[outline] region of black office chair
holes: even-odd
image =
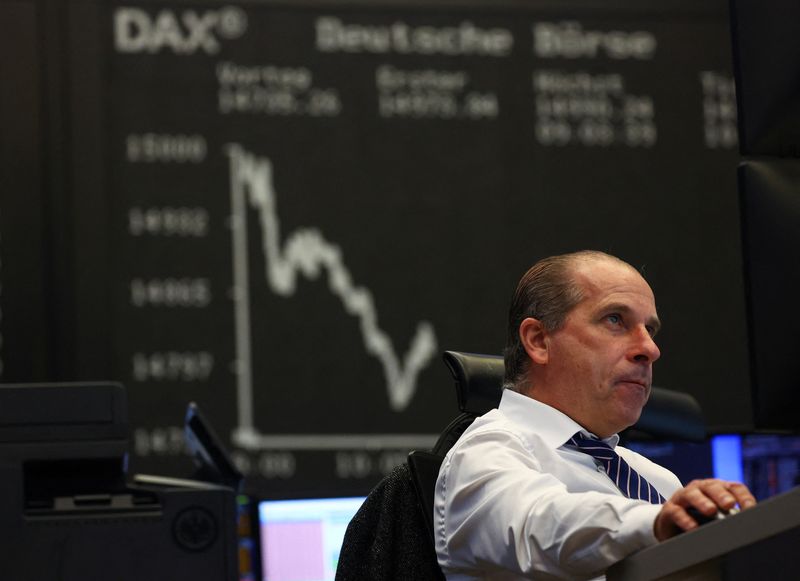
[[[452,352],[445,352],[444,359],[455,379],[460,414],[445,428],[431,451],[415,451],[410,454],[407,462],[397,467],[374,488],[347,528],[336,574],[337,581],[368,579],[378,581],[414,579],[440,581],[445,578],[438,565],[434,549],[432,513],[435,482],[444,456],[473,420],[499,404],[504,370],[503,360],[499,357]]]
[[[498,406],[501,398],[504,369],[503,358],[498,356],[445,351],[442,357],[455,381],[458,404],[461,413],[444,429],[431,451],[415,450],[408,455],[408,463],[414,487],[431,539],[434,539],[433,514],[434,490],[440,467],[445,455],[475,418]]]
[[[419,504],[432,539],[434,538],[433,511],[435,484],[441,464],[447,452],[475,418],[497,407],[500,403],[504,373],[503,357],[498,356],[447,351],[442,355],[455,381],[458,405],[461,412],[443,431],[431,451],[413,451],[409,454],[408,463]],[[700,442],[706,438],[706,430],[700,407],[695,398],[690,395],[653,386],[648,403],[643,410],[639,421],[628,430],[633,435],[645,434],[653,437]]]

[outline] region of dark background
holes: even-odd
[[[748,430],[752,424],[736,178],[735,119],[724,112],[734,107],[726,2],[573,2],[307,3],[245,2],[235,5],[246,18],[244,33],[229,39],[213,29],[220,50],[177,53],[166,43],[129,54],[114,48],[114,20],[121,7],[142,10],[154,24],[167,11],[179,28],[160,31],[188,38],[184,15],[223,10],[224,4],[190,2],[0,1],[2,157],[1,332],[2,381],[115,379],[128,387],[135,471],[187,475],[180,432],[186,402],[196,400],[248,474],[250,490],[268,496],[363,493],[425,436],[437,434],[457,411],[451,381],[437,353],[449,349],[498,354],[504,345],[506,304],[520,275],[539,257],[588,247],[608,251],[641,268],[655,291],[662,322],[655,384],[692,393],[702,403],[711,431]],[[248,448],[232,437],[238,417],[230,207],[231,173],[224,147],[231,142],[272,163],[281,252],[296,233],[310,227],[337,248],[354,285],[370,290],[381,329],[391,338],[395,354],[405,355],[420,320],[435,328],[437,355],[421,371],[408,407],[391,409],[381,364],[366,352],[359,324],[331,291],[324,270],[317,279],[299,275],[294,293],[281,297],[267,282],[259,208],[251,204],[247,213],[254,426],[262,435],[291,437]],[[508,56],[327,52],[315,48],[315,21],[329,15],[349,24],[456,27],[467,21],[482,29],[505,29],[514,36]],[[560,146],[538,140],[534,73],[620,75],[623,92],[611,95],[613,142],[601,146],[573,139]],[[219,111],[216,66],[223,61],[245,65],[308,69],[314,89],[335,95],[341,107],[336,115],[310,114],[309,93],[301,93],[299,109],[289,114]],[[383,118],[379,115],[375,71],[383,64],[407,71],[433,70],[466,73],[467,88],[453,94],[460,111],[452,119],[428,115]],[[532,27],[538,23],[576,22],[586,31],[648,32],[657,42],[652,58],[546,57],[535,55]],[[148,134],[200,136],[206,153],[195,161],[133,161],[126,155],[129,138]],[[131,211],[184,208],[207,219],[200,235],[132,232]],[[131,288],[133,281],[191,280],[208,292],[200,303],[134,305]],[[629,96],[651,102],[656,139],[643,147],[627,139],[623,111]],[[463,110],[469,93],[488,95],[497,113],[471,119]],[[319,444],[337,434],[356,435],[353,445]],[[719,90],[704,90],[703,75],[723,80]],[[376,439],[375,434],[407,437],[391,445]],[[573,129],[598,117],[569,117]],[[323,435],[310,444],[298,436]]]

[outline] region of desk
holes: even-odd
[[[673,581],[702,580],[749,581],[762,579],[777,580],[795,580],[800,578],[800,486],[788,492],[759,503],[753,508],[721,520],[715,521],[634,554],[611,567],[607,572],[607,581],[643,581],[652,580]]]

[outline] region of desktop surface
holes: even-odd
[[[731,516],[705,524],[695,529],[644,549],[613,565],[606,572],[608,581],[683,581],[687,580],[746,581],[765,579],[772,581],[794,581],[798,577],[793,557],[800,542],[800,488],[794,488]]]

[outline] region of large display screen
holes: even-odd
[[[655,384],[695,394],[712,429],[746,430],[752,418],[735,171],[737,136],[726,2],[649,1],[581,2],[270,2],[76,0],[58,4],[21,0],[36,7],[14,25],[39,22],[44,75],[43,135],[47,199],[46,323],[55,379],[117,379],[128,388],[132,434],[131,471],[185,476],[182,414],[189,400],[199,403],[245,477],[247,491],[263,497],[363,495],[415,448],[428,448],[457,412],[451,379],[439,355],[446,349],[495,354],[503,350],[507,304],[520,274],[542,256],[584,248],[607,250],[641,268],[655,290],[662,326]],[[34,246],[12,231],[33,197],[20,194],[2,208],[2,348],[8,370],[25,353],[18,330],[26,319],[10,300],[27,294],[15,267]]]

